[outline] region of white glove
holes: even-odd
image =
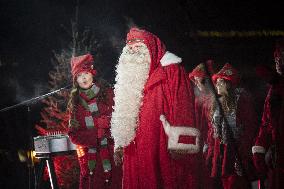
[[[168,149],[170,150],[174,150],[178,151],[182,150],[183,151],[188,151],[186,152],[192,154],[194,153],[198,153],[200,150],[200,131],[197,129],[192,127],[184,126],[171,126],[169,122],[167,121],[165,116],[161,114],[160,119],[161,121],[166,134],[167,134],[168,138]],[[184,136],[191,136],[196,137],[195,142],[195,144],[189,144],[179,143],[179,138],[181,135]]]

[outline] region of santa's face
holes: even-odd
[[[221,78],[218,78],[216,84],[217,93],[222,96],[227,95],[228,95],[228,93],[230,86],[230,82],[225,80]]]
[[[275,57],[275,67],[278,74],[282,75],[284,70],[284,52],[282,51],[280,56],[279,57]]]
[[[92,73],[91,73],[87,71],[82,71],[84,72],[80,72],[77,76],[77,79],[76,80],[80,88],[85,89],[89,89],[93,84],[93,77]]]
[[[132,53],[139,53],[139,52],[144,45],[145,47],[145,44],[141,42],[136,42],[138,43],[128,43],[127,46],[129,47],[129,51]]]
[[[124,71],[129,73],[125,74],[116,73],[119,75],[126,75],[131,78],[130,74],[134,77],[130,80],[137,79],[136,75],[141,74],[148,75],[151,60],[150,56],[149,51],[145,44],[141,42],[137,43],[127,44],[123,49],[123,51],[119,59],[119,62],[117,66],[117,71],[122,72],[122,70],[126,70]],[[144,69],[147,68],[147,70]]]
[[[202,92],[205,90],[205,85],[204,87],[205,79],[201,77],[194,76],[194,82],[198,89]]]
[[[133,43],[127,44],[124,48],[122,53],[119,59],[119,64],[127,64],[131,63],[132,64],[138,64],[138,66],[146,63],[150,64],[150,56],[149,51],[145,44],[141,42],[136,42],[138,43]]]

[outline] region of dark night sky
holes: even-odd
[[[195,40],[188,34],[192,31],[201,30],[212,31],[210,30],[224,31],[237,30],[241,31],[254,30],[284,30],[283,13],[280,5],[272,1],[261,2],[256,0],[250,1],[217,1],[195,0],[185,6],[186,0],[161,1],[155,0],[80,0],[79,17],[79,29],[88,27],[93,31],[100,46],[93,54],[95,58],[103,67],[102,71],[105,78],[113,83],[114,75],[114,66],[124,44],[125,36],[129,27],[133,24],[146,29],[158,35],[165,43],[168,49],[183,58],[185,67],[188,71],[202,61],[212,57],[220,68],[226,62],[232,63],[243,75],[243,83],[255,95],[257,103],[262,106],[264,96],[266,92],[266,85],[255,76],[253,68],[257,65],[262,64],[271,65],[273,47],[276,37],[228,38],[199,38]],[[52,51],[58,52],[67,47],[70,41],[70,37],[64,28],[70,28],[70,20],[74,19],[76,0],[0,0],[0,78],[0,109],[48,92],[48,74],[52,67],[51,63]],[[18,169],[22,165],[17,162],[12,152],[20,148],[27,148],[30,135],[34,122],[38,121],[40,105],[33,103],[29,117],[25,106],[14,109],[8,112],[0,113],[0,151],[6,151],[11,152],[10,158],[0,154],[1,160],[9,158],[9,162],[6,166],[12,172],[8,174],[12,178],[26,173],[24,168]],[[3,178],[1,173],[0,177],[5,184],[1,188],[18,188],[14,185],[10,185],[5,182],[6,174]],[[21,186],[28,186],[25,176],[21,182]],[[95,56],[100,53],[100,57]]]

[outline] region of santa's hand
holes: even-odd
[[[114,158],[114,162],[116,166],[120,166],[122,164],[123,160],[123,148],[121,147],[119,147],[115,149],[113,157]]]
[[[192,127],[186,126],[173,126],[169,123],[164,115],[161,115],[160,118],[161,121],[165,132],[168,137],[168,150],[169,150],[175,154],[183,154],[194,153],[198,153],[200,149],[199,139],[200,135],[200,131],[197,129]],[[190,142],[183,143],[179,142],[179,139],[183,137],[184,138],[188,138],[195,139],[193,144],[191,140],[186,140]]]

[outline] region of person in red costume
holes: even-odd
[[[203,144],[203,157],[207,158],[207,154],[212,154],[208,150],[208,143],[210,143],[210,137],[207,137],[208,133],[209,124],[211,123],[209,117],[210,112],[213,98],[212,91],[212,86],[210,86],[211,82],[211,77],[214,72],[213,65],[213,60],[207,60],[206,63],[201,63],[193,69],[193,71],[189,75],[189,79],[194,83],[195,105],[195,110],[196,126],[201,132],[201,144]],[[219,188],[218,183],[210,177],[211,162],[205,161],[204,158],[200,158],[201,162],[200,163],[199,175],[200,174],[204,184],[204,188]],[[209,149],[212,150],[212,148]]]
[[[199,183],[196,173],[198,166],[198,153],[200,150],[200,131],[195,127],[194,108],[194,95],[188,79],[184,69],[180,64],[183,60],[166,50],[165,46],[159,38],[148,31],[136,28],[131,28],[127,36],[126,44],[120,57],[116,69],[117,74],[115,79],[114,100],[115,103],[111,121],[111,131],[114,139],[116,158],[118,161],[123,148],[123,189],[156,189],[161,188],[174,189],[197,188]]]
[[[256,179],[255,177],[252,160],[251,146],[257,129],[257,118],[252,103],[252,99],[248,93],[243,89],[237,87],[239,83],[240,79],[239,75],[236,70],[231,65],[227,63],[218,73],[213,75],[212,78],[216,88],[219,98],[213,101],[211,116],[212,123],[209,129],[211,143],[209,146],[209,150],[208,159],[212,159],[212,163],[211,176],[215,178],[220,178],[224,189],[239,189],[250,188],[250,182]]]
[[[68,134],[72,142],[77,145],[77,153],[80,166],[80,189],[107,188],[115,188],[119,187],[119,178],[114,178],[118,176],[113,167],[113,142],[110,135],[110,116],[112,111],[113,99],[113,92],[111,88],[94,81],[94,76],[96,72],[93,68],[93,57],[89,54],[88,54],[77,57],[72,57],[71,62],[71,71],[73,78],[73,87],[70,96],[70,100],[68,105],[68,109],[70,112],[70,122]]]
[[[208,120],[209,116],[210,109],[212,98],[213,100],[210,84],[211,76],[214,72],[213,66],[213,62],[212,60],[208,60],[207,62],[206,60],[206,69],[204,63],[201,63],[197,66],[193,70],[189,75],[189,79],[194,83],[195,89],[194,87],[195,101],[195,111],[196,125],[202,132],[202,142],[204,143],[203,150],[205,153],[208,149],[207,142],[208,124],[210,124],[210,120]],[[208,72],[207,74],[206,70],[207,68]]]
[[[276,70],[277,74],[269,73],[271,74],[265,74],[267,79],[270,84],[270,88],[267,95],[264,106],[262,118],[262,123],[255,141],[255,144],[252,148],[254,163],[257,170],[259,174],[263,177],[267,174],[268,178],[268,188],[272,189],[278,189],[283,188],[284,182],[284,127],[284,80],[283,76],[284,68],[284,38],[276,43],[276,48],[274,52],[274,57]]]

